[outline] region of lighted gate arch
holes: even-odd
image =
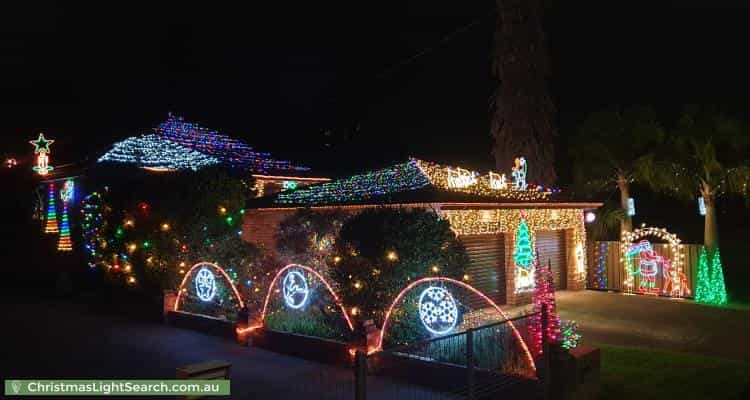
[[[535,372],[536,368],[533,357],[530,352],[527,345],[510,319],[497,304],[483,293],[472,286],[461,281],[445,277],[426,277],[413,282],[400,291],[388,309],[385,315],[382,328],[379,336],[377,350],[382,350],[383,339],[389,323],[391,314],[394,308],[408,292],[418,285],[429,282],[446,282],[454,284],[467,290],[479,296],[494,308],[502,317],[506,319],[514,335],[526,356],[528,363]]]
[[[174,311],[179,311],[178,309],[182,295],[185,290],[184,288],[188,281],[188,279],[193,273],[198,268],[207,266],[219,271],[231,288],[238,303],[240,308],[244,308],[244,303],[241,296],[236,287],[232,282],[230,278],[224,269],[217,265],[212,263],[206,262],[199,262],[191,267],[186,273],[178,289],[177,296],[174,307]]]
[[[294,268],[304,270],[316,276],[326,287],[333,297],[336,304],[340,308],[348,326],[352,332],[354,330],[354,326],[342,302],[333,289],[323,276],[315,270],[306,266],[298,264],[288,264],[280,270],[277,273],[274,277],[269,286],[261,314],[261,323],[264,322],[270,297],[270,296],[275,285],[279,278],[287,271]]]
[[[651,236],[668,242],[671,254],[670,269],[670,279],[665,281],[662,290],[663,293],[671,296],[689,296],[690,292],[683,269],[685,257],[681,248],[681,241],[676,234],[668,232],[665,228],[648,227],[644,225],[630,232],[624,230],[621,235],[620,249],[621,255],[621,262],[625,269],[626,277],[624,283],[626,291],[635,292],[633,274],[630,268],[630,264],[628,260],[628,250],[634,243],[640,239]]]

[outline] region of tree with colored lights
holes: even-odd
[[[632,219],[627,213],[631,182],[641,179],[637,165],[639,158],[651,153],[653,148],[664,142],[665,134],[663,129],[656,119],[656,113],[648,107],[637,106],[627,109],[615,109],[593,113],[586,118],[574,137],[571,144],[569,153],[573,160],[573,174],[575,185],[583,191],[593,195],[608,191],[614,186],[618,188],[620,195],[620,208],[622,212],[607,212],[608,218],[596,218],[604,225],[600,228],[608,228],[615,218],[620,226],[620,231],[632,231]]]
[[[645,182],[654,189],[674,197],[694,203],[697,191],[704,199],[705,206],[704,233],[704,243],[710,255],[719,248],[718,226],[716,206],[716,199],[724,195],[731,194],[738,195],[750,200],[750,164],[746,161],[750,143],[747,138],[750,127],[747,123],[722,113],[690,106],[685,108],[674,131],[670,132],[669,139],[670,147],[660,153],[642,160],[639,167]]]
[[[515,265],[525,269],[531,268],[534,258],[534,250],[532,245],[530,232],[524,216],[522,216],[516,232],[516,247],[514,253],[514,259]]]
[[[557,314],[554,282],[550,263],[545,266],[539,266],[535,258],[535,265],[534,272],[535,284],[534,291],[532,295],[532,312],[535,312],[531,320],[530,332],[532,340],[530,344],[530,350],[534,356],[541,355],[543,351],[543,342],[558,344],[560,337],[560,320]]]
[[[519,155],[524,155],[534,167],[530,171],[528,181],[550,185],[556,181],[556,174],[554,168],[555,107],[546,88],[546,80],[549,73],[549,62],[545,47],[542,25],[543,4],[541,0],[498,0],[493,71],[500,83],[492,98],[491,134],[494,138],[493,152],[497,169],[504,172],[513,166],[514,159]]]

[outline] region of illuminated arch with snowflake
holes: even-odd
[[[191,277],[200,278],[202,273],[205,277],[205,270],[215,274],[217,273],[224,278],[226,282],[231,289],[240,309],[244,308],[245,305],[241,296],[231,279],[224,269],[215,264],[206,262],[199,262],[190,268],[190,269],[185,275],[179,287],[176,300],[174,306],[174,311],[180,311],[179,308],[184,295],[187,291],[186,285],[188,285]],[[213,298],[213,294],[209,297],[210,284],[206,282],[202,289],[197,289],[200,301],[209,301]],[[215,277],[213,277],[213,291],[215,295],[216,286]]]

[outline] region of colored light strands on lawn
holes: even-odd
[[[290,191],[280,192],[274,201],[280,204],[305,204],[309,205],[322,204],[333,204],[359,202],[376,198],[390,194],[418,189],[429,185],[429,181],[413,160],[409,162],[378,170],[330,182],[323,183]]]
[[[63,202],[62,217],[60,227],[60,234],[57,247],[57,250],[66,252],[68,251],[72,251],[72,246],[70,234],[67,202]]]
[[[303,273],[297,270],[290,270],[285,276],[282,282],[283,300],[288,307],[294,309],[300,309],[305,306],[309,295],[309,289],[307,281]]]
[[[202,267],[196,274],[195,279],[195,289],[197,297],[202,301],[207,302],[213,300],[217,290],[215,277],[212,271],[207,267]]]
[[[458,308],[456,302],[450,292],[442,287],[430,286],[422,291],[419,297],[418,303],[419,317],[424,327],[431,333],[437,335],[443,335],[452,331],[458,323]]]
[[[697,283],[695,298],[696,301],[708,304],[722,305],[727,303],[727,296],[719,248],[714,251],[711,258],[705,246],[702,246],[698,264]]]
[[[48,183],[48,198],[46,218],[45,233],[58,233],[59,231],[57,220],[56,206],[55,199],[55,187],[53,182]]]
[[[107,162],[133,164],[142,168],[154,171],[195,170],[208,166],[218,164],[219,160],[215,158],[190,149],[157,135],[152,134],[129,138],[115,144],[111,150],[98,159],[100,163]]]

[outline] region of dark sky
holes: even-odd
[[[146,131],[172,111],[210,127],[243,138],[257,148],[338,174],[383,165],[410,155],[483,169],[491,168],[488,102],[496,84],[491,75],[492,36],[495,22],[494,1],[416,0],[392,2],[304,2],[239,8],[219,2],[184,2],[138,5],[129,1],[115,8],[107,3],[11,2],[0,9],[0,152],[30,156],[31,146],[25,143],[41,130],[54,139],[53,161],[66,162],[100,154],[115,140]],[[596,2],[553,1],[544,21],[553,69],[549,84],[556,103],[562,144],[587,113],[615,105],[654,104],[668,119],[688,102],[719,104],[741,111],[748,106],[748,42],[750,32],[747,9],[726,1],[639,2]],[[558,149],[561,171],[567,168],[564,149]]]

